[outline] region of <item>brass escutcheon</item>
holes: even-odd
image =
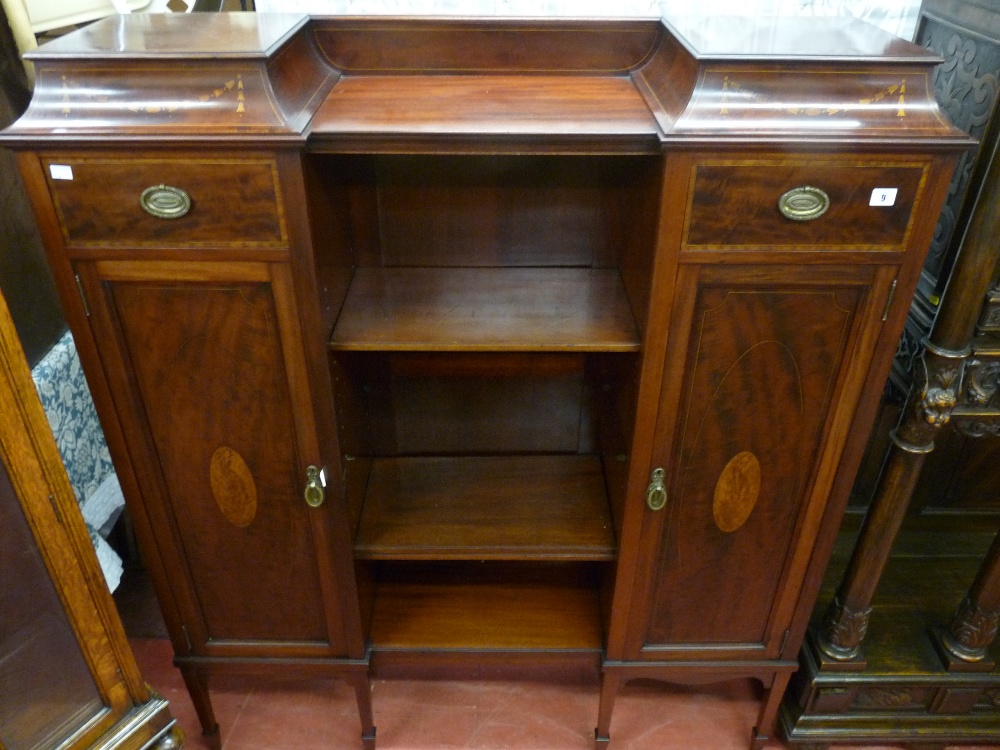
[[[140,197],[140,205],[148,213],[158,218],[167,219],[173,219],[182,217],[188,213],[191,207],[191,199],[187,192],[179,188],[161,184],[145,188]]]
[[[779,199],[778,208],[782,215],[789,219],[797,221],[807,221],[816,219],[823,215],[830,208],[830,199],[827,193],[818,188],[810,186],[800,186],[784,193]]]

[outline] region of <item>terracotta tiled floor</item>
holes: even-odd
[[[439,750],[452,747],[474,750],[591,750],[598,699],[596,683],[581,678],[556,683],[532,681],[376,680],[372,688],[379,750]],[[213,681],[213,702],[222,731],[223,750],[360,750],[359,727],[352,690],[336,680],[281,681],[225,676]],[[714,688],[683,689],[639,681],[626,686],[617,702],[611,729],[614,750],[746,750],[758,706],[751,683],[737,682]],[[166,699],[188,738],[185,747],[194,750],[207,748],[179,673],[171,665],[172,652],[168,640],[135,637],[130,641],[146,680]],[[773,742],[767,750],[778,750],[786,746]]]

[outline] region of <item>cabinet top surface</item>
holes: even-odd
[[[29,59],[82,58],[175,57],[196,59],[208,57],[267,57],[309,20],[307,15],[288,13],[207,13],[203,14],[136,14],[108,17],[82,29],[53,40],[28,55]],[[700,58],[840,59],[846,61],[937,61],[934,53],[855,18],[712,16],[663,17],[662,23],[692,54]],[[565,15],[533,19],[483,16],[460,18],[426,16],[340,17],[361,26],[421,26],[437,22],[469,27],[488,25],[516,29],[523,33],[539,28],[557,29],[564,21],[609,28],[636,22],[639,18],[595,19],[589,20],[573,17],[570,4]],[[319,26],[334,17],[316,17]],[[642,20],[654,24],[659,20],[645,15]]]
[[[936,56],[929,50],[892,35],[872,25],[853,18],[789,17],[773,17],[759,19],[737,16],[690,16],[676,20],[666,17],[664,21],[695,55],[702,58],[726,58],[749,59],[769,58],[786,59],[829,59],[890,62],[908,60],[935,60]]]
[[[221,14],[134,15],[110,17],[46,45],[29,55],[38,68],[36,89],[29,111],[0,138],[12,144],[58,145],[71,141],[180,140],[263,144],[265,139],[303,144],[315,151],[382,152],[451,152],[657,153],[666,142],[701,145],[718,142],[825,143],[866,142],[901,148],[919,138],[919,148],[964,149],[970,140],[947,121],[934,99],[930,75],[938,56],[856,19],[711,17],[643,19],[362,17],[237,13]]]
[[[27,54],[28,59],[70,58],[120,59],[124,57],[156,58],[161,57],[189,58],[265,57],[273,52],[309,19],[301,14],[215,13],[183,14],[150,14],[111,15],[78,31],[58,38]]]

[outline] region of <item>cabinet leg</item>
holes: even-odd
[[[355,691],[357,703],[361,724],[361,737],[364,750],[375,750],[375,741],[376,729],[374,722],[371,695],[371,687],[367,674],[359,674],[352,677],[351,681]]]
[[[613,707],[621,684],[621,676],[615,672],[603,672],[601,679],[601,688],[599,704],[598,722],[595,731],[595,750],[606,750],[610,741],[609,729]]]
[[[180,666],[181,673],[202,727],[203,735],[214,750],[221,750],[221,738],[220,729],[214,715],[208,688],[207,677],[201,671],[185,666]]]
[[[778,715],[779,706],[791,676],[790,672],[776,674],[769,688],[765,690],[763,701],[756,725],[753,729],[753,733],[751,745],[752,750],[759,750],[769,741],[774,738]]]

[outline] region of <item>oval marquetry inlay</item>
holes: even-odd
[[[240,454],[227,446],[220,446],[213,454],[210,465],[210,484],[216,503],[227,520],[239,527],[249,526],[255,518],[257,510],[257,494],[254,479],[247,465]]]
[[[744,451],[734,456],[725,466],[716,484],[714,495],[713,512],[715,523],[723,532],[731,532],[740,528],[748,519],[759,497],[761,482],[760,462],[752,452]]]

